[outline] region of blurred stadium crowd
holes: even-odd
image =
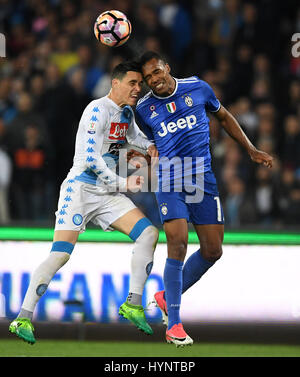
[[[262,227],[277,229],[298,228],[300,223],[300,59],[291,56],[292,34],[300,31],[300,1],[281,1],[197,0],[192,1],[152,0],[145,1],[139,0],[0,0],[0,31],[6,37],[6,57],[0,60],[0,224],[34,221],[40,224],[53,224],[59,187],[72,164],[76,131],[82,111],[89,102],[108,93],[112,68],[122,60],[135,57],[147,50],[154,50],[163,54],[167,59],[175,77],[198,76],[209,83],[224,106],[232,112],[255,145],[275,157],[274,167],[270,170],[252,163],[244,152],[220,127],[215,119],[211,116],[211,147],[214,168],[224,209],[227,228]],[[129,43],[115,49],[103,46],[94,38],[93,25],[98,14],[111,8],[125,12],[134,27]],[[160,225],[154,193],[140,193],[131,197],[156,225]]]

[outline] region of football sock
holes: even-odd
[[[180,316],[181,293],[182,291],[182,276],[183,262],[172,258],[167,258],[166,261],[163,278],[165,290],[165,296],[167,305],[168,315],[168,330],[175,324],[181,323]]]
[[[131,304],[132,305],[142,305],[142,295],[137,294],[133,293],[130,292],[127,298],[127,302]]]
[[[46,291],[49,283],[54,275],[70,258],[70,254],[66,252],[54,252],[52,251],[46,260],[38,266],[36,270],[33,272],[28,289],[25,296],[20,313],[19,313],[18,317],[26,317],[32,319],[32,314],[34,310],[37,303],[41,297]]]
[[[199,280],[203,275],[215,262],[212,262],[205,260],[201,254],[200,248],[190,256],[185,263],[183,269],[183,271],[182,276],[183,274],[182,293],[183,293]]]
[[[33,312],[25,310],[26,309],[21,309],[19,315],[16,317],[21,318],[27,318],[31,320],[32,320],[33,314]]]
[[[156,228],[152,225],[145,228],[141,233],[135,240],[135,242],[132,253],[131,264],[131,273],[129,290],[129,294],[127,298],[128,302],[134,305],[141,305],[143,292],[146,281],[151,271],[153,264],[153,256],[158,238],[158,232]]]

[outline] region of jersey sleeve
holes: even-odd
[[[154,136],[151,128],[146,124],[142,118],[141,114],[141,110],[136,109],[136,119],[139,125],[141,126],[142,130],[147,137],[151,144],[154,144]]]
[[[133,118],[133,119],[127,133],[127,140],[129,144],[136,146],[142,149],[148,149],[149,146],[153,144],[153,142],[149,141],[143,132],[141,131]]]
[[[204,94],[205,102],[205,107],[207,111],[212,112],[218,112],[221,106],[220,102],[216,97],[214,92],[210,85],[204,81],[201,80],[202,88]]]
[[[101,155],[103,145],[105,124],[108,120],[108,115],[105,109],[98,106],[88,105],[83,114],[81,120],[84,136],[84,159],[86,163],[86,168],[91,170],[96,175],[100,182],[104,184],[113,191],[119,189],[123,191],[126,189],[127,182],[126,178],[119,176],[108,167]]]

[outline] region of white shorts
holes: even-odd
[[[58,204],[58,209],[55,214],[56,216],[55,230],[68,230],[84,232],[87,224],[90,221],[99,226],[104,230],[114,230],[109,226],[119,218],[137,206],[127,197],[123,194],[118,192],[105,194],[95,185],[85,183],[72,179],[67,179],[61,184],[60,193]]]

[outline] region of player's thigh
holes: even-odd
[[[169,220],[164,222],[164,230],[166,235],[167,241],[168,257],[180,260],[184,260],[186,253],[187,249],[188,237],[188,224],[186,218],[180,218],[176,219]]]
[[[203,225],[211,224],[222,225],[224,224],[224,215],[222,206],[219,195],[214,195],[205,193],[201,201],[196,203],[192,203],[188,204],[189,212],[190,216],[190,220],[192,224]]]
[[[194,225],[195,230],[199,239],[200,246],[203,257],[209,260],[216,260],[220,258],[222,254],[222,245],[224,237],[224,224],[208,224],[206,225]]]
[[[113,222],[110,226],[116,230],[117,230],[128,235],[129,235],[132,230],[137,222],[141,219],[145,217],[145,216],[141,210],[137,208],[135,208],[130,210],[122,216]]]
[[[167,222],[175,220],[184,220],[189,221],[189,213],[187,205],[185,199],[185,194],[181,192],[175,192],[158,192],[155,194],[159,211],[159,213],[162,224],[164,224]]]
[[[66,230],[55,230],[54,235],[53,242],[62,241],[71,243],[74,245],[76,244],[80,231]]]
[[[55,238],[61,238],[58,240],[64,240],[64,238],[68,238],[70,240],[77,240],[78,234],[84,232],[90,215],[94,209],[98,207],[97,199],[99,201],[98,197],[94,194],[88,192],[85,188],[87,185],[85,183],[71,179],[65,179],[61,186],[57,209],[55,213],[56,217],[55,226]]]

